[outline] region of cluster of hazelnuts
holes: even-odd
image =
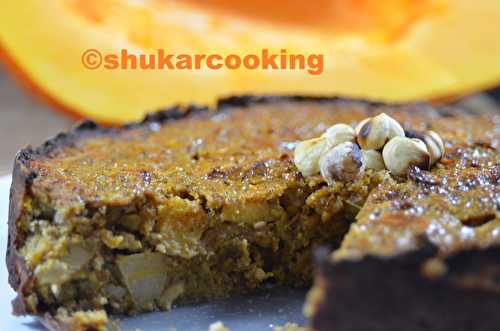
[[[366,169],[372,169],[376,171],[387,169],[392,175],[400,177],[405,176],[412,165],[428,171],[444,154],[444,145],[440,136],[435,131],[415,132],[406,132],[396,120],[384,113],[382,113],[374,117],[365,119],[359,123],[355,129],[346,124],[337,124],[327,129],[321,137],[311,139],[300,142],[295,148],[294,161],[300,172],[307,177],[320,173],[327,183],[331,184],[335,181],[351,181],[363,174]]]

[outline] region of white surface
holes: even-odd
[[[178,307],[171,311],[140,315],[136,317],[123,319],[119,323],[124,331],[130,331],[138,329],[142,331],[164,331],[168,330],[187,331],[207,331],[210,324],[216,321],[220,320],[233,331],[252,331],[257,330],[270,331],[274,325],[282,325],[288,322],[296,322],[303,325],[304,319],[301,313],[305,290],[281,289],[273,289],[265,292],[203,304]],[[11,177],[0,177],[0,298],[0,331],[39,331],[45,329],[35,319],[28,317],[14,317],[11,313],[11,301],[16,295],[8,284],[8,276],[5,261],[7,238],[8,200]]]

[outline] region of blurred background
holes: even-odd
[[[70,128],[73,121],[67,117],[50,109],[50,107],[42,103],[24,90],[6,73],[2,65],[0,65],[0,176],[10,174],[15,154],[21,148],[29,144],[36,145],[40,144],[47,138],[54,135],[58,132]]]

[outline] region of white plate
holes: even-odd
[[[305,290],[285,289],[272,289],[263,293],[258,293],[209,303],[177,307],[168,312],[145,314],[136,317],[120,319],[119,323],[124,331],[132,331],[138,329],[142,331],[164,331],[168,330],[187,331],[207,331],[210,324],[220,320],[233,331],[272,330],[273,326],[283,325],[287,322],[293,322],[304,325],[304,319],[301,312],[305,294]],[[0,291],[0,330],[13,331],[31,331],[44,329],[36,320],[30,317],[14,317],[11,313],[11,301],[16,295],[8,284],[8,276],[5,263],[5,259],[7,240],[7,228],[9,189],[11,180],[9,175],[8,177],[0,177]]]

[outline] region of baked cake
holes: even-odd
[[[375,313],[381,330],[404,329],[403,319],[388,319],[392,325],[384,325],[385,316],[400,297],[391,297],[392,304],[385,306],[382,290],[394,283],[394,291],[402,290],[417,278],[417,262],[428,267],[439,290],[439,277],[446,277],[446,265],[439,258],[467,249],[482,249],[496,244],[500,230],[499,160],[500,115],[487,111],[477,113],[455,107],[435,108],[425,104],[392,105],[334,98],[282,97],[232,97],[219,102],[217,110],[194,106],[176,107],[147,116],[143,121],[118,128],[102,128],[89,120],[35,148],[24,148],[16,157],[11,191],[7,261],[11,285],[18,295],[13,303],[14,313],[39,316],[49,328],[64,330],[104,330],[112,328],[107,314],[130,314],[169,309],[173,303],[197,302],[259,289],[268,284],[307,286],[313,278],[312,249],[326,245],[335,251],[333,255],[318,253],[317,280],[305,308],[316,330],[360,330],[366,313],[366,324],[371,316],[368,304],[378,302]],[[405,178],[391,175],[387,170],[368,169],[354,180],[326,182],[320,175],[303,176],[294,162],[294,150],[298,142],[321,135],[331,124],[344,123],[355,126],[364,119],[384,112],[394,118],[407,130],[434,130],[443,138],[447,153],[430,171],[412,167]],[[461,252],[457,258],[449,257],[451,265],[466,273],[478,264],[495,262],[497,256],[493,248],[484,253]],[[432,294],[416,288],[401,304],[416,312],[432,298]],[[453,314],[471,315],[476,310],[462,311],[462,306],[455,302],[448,304]],[[498,285],[485,286],[492,301],[499,304]],[[470,298],[461,292],[461,296],[442,296],[448,300]],[[494,318],[483,302],[483,316]],[[371,289],[378,295],[363,301]],[[444,318],[443,324],[455,322]]]

